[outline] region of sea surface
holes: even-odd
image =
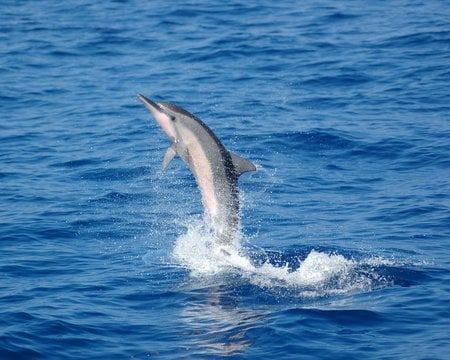
[[[2,1],[0,5],[0,359],[450,359],[450,4],[446,1],[202,1],[22,1]],[[203,219],[202,200],[193,176],[186,165],[177,157],[163,173],[160,168],[169,140],[137,97],[139,92],[156,101],[171,101],[196,115],[211,127],[227,148],[256,163],[258,171],[240,177],[242,240],[229,256],[218,250]]]

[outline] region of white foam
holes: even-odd
[[[244,270],[252,267],[248,259],[239,254],[239,247],[238,243],[230,246],[218,246],[214,241],[213,234],[205,225],[201,220],[193,220],[187,226],[188,230],[186,234],[181,235],[177,240],[173,252],[174,257],[183,265],[187,267],[196,274],[209,275],[214,275],[220,273],[229,271],[233,269],[239,269]]]
[[[236,274],[253,284],[265,289],[272,289],[287,288],[297,290],[300,295],[312,297],[347,293],[359,290],[366,290],[371,288],[371,277],[366,274],[356,271],[357,266],[361,263],[338,254],[330,254],[314,250],[309,253],[296,269],[292,269],[292,265],[288,263],[282,264],[273,264],[268,261],[261,265],[256,265],[244,253],[238,244],[231,246],[218,246],[214,242],[212,234],[201,220],[193,220],[187,226],[188,231],[177,239],[173,252],[174,259],[183,266],[189,269],[193,276],[212,276],[220,274]]]

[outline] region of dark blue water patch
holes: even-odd
[[[450,32],[445,30],[441,30],[439,31],[430,31],[416,32],[392,37],[384,40],[378,44],[374,44],[375,47],[379,46],[380,47],[396,49],[401,48],[407,48],[409,49],[414,48],[421,49],[424,45],[428,48],[434,45],[443,45],[448,47],[449,42],[450,38]]]
[[[382,159],[388,160],[389,159],[396,159],[402,156],[407,150],[411,149],[414,145],[404,141],[394,138],[387,138],[375,143],[364,143],[348,152],[347,155],[351,157],[362,157]]]
[[[87,159],[81,159],[73,160],[62,162],[52,164],[51,166],[60,167],[71,168],[75,168],[87,166],[95,166],[104,161],[101,159],[89,158],[85,158]]]
[[[24,346],[23,342],[18,342],[16,346],[14,339],[9,339],[4,341],[0,341],[0,356],[5,359],[18,359],[18,360],[22,359],[26,360],[27,359],[44,359],[49,356],[33,349],[32,349],[34,345],[32,343]]]
[[[390,222],[400,222],[403,220],[411,220],[415,218],[420,218],[420,221],[429,216],[435,214],[440,214],[447,208],[439,206],[414,206],[401,209],[397,208],[393,209],[384,209],[380,215],[372,216],[367,219],[371,221]]]
[[[153,198],[149,194],[135,193],[136,194],[130,193],[124,193],[113,191],[101,196],[101,197],[96,198],[89,201],[90,204],[103,203],[121,204],[132,203],[136,204],[141,203],[147,203]]]
[[[17,264],[11,265],[5,265],[0,267],[2,271],[9,274],[16,279],[25,278],[45,277],[49,277],[62,274],[71,275],[78,273],[78,270],[74,268],[70,269],[64,268],[54,260],[53,261],[49,260],[48,261],[44,260],[31,261],[27,260]]]
[[[139,167],[134,169],[126,168],[113,168],[105,169],[103,168],[84,171],[80,176],[83,180],[96,181],[122,181],[127,179],[130,180],[139,177],[141,177],[149,173],[148,171],[149,167]]]
[[[58,227],[47,227],[47,228],[39,230],[36,231],[36,236],[44,240],[47,239],[52,239],[50,240],[59,239],[63,239],[67,241],[76,237],[76,233],[71,229]],[[44,214],[43,218],[46,219],[45,214]]]
[[[366,348],[358,346],[359,342],[357,339],[374,337],[378,331],[384,327],[389,327],[391,323],[388,318],[377,312],[361,310],[340,311],[328,310],[314,310],[294,308],[272,313],[268,320],[268,329],[256,328],[251,330],[249,336],[258,339],[255,348],[266,342],[270,343],[275,355],[282,352],[283,347],[290,350],[284,358],[289,359],[296,359],[300,353],[307,359],[327,358],[344,359],[353,356],[367,355],[371,352]],[[340,342],[341,346],[339,351],[329,344],[336,342]],[[325,338],[325,342],[313,341],[319,337]],[[307,343],[301,339],[311,339]],[[364,319],[357,324],[359,318]],[[266,334],[262,333],[266,329]]]
[[[354,20],[358,19],[362,15],[353,14],[351,13],[335,12],[334,13],[324,16],[322,19],[318,20],[325,23],[334,22],[338,22]]]
[[[33,229],[28,226],[21,226],[19,227],[10,225],[6,221],[1,224],[3,228],[0,234],[2,240],[4,245],[11,244],[19,244],[23,243],[36,242],[40,240],[38,236],[34,233]]]
[[[16,179],[20,178],[21,173],[11,172],[0,172],[0,179],[3,179],[10,178],[10,179],[7,180],[11,180],[11,178],[17,178]]]
[[[334,129],[321,129],[319,130],[313,130],[308,132],[304,134],[304,140],[303,145],[306,145],[306,150],[325,150],[348,149],[353,147],[357,144],[357,140],[347,133]]]
[[[269,135],[264,139],[260,137],[260,143],[265,144],[276,149],[280,152],[309,151],[310,152],[335,150],[352,149],[358,146],[358,141],[349,134],[335,129],[317,129],[306,132],[297,132]]]
[[[283,313],[284,313],[298,319],[309,327],[317,327],[320,323],[324,324],[327,323],[329,327],[330,324],[346,327],[350,325],[355,325],[355,330],[360,326],[364,327],[376,326],[387,323],[390,321],[380,313],[364,310],[330,310],[308,309],[298,309],[294,308],[292,309],[284,310]],[[308,320],[303,319],[308,317]],[[298,318],[304,318],[301,320]]]
[[[337,108],[342,109],[346,108],[349,104],[347,99],[343,97],[336,97],[325,95],[320,96],[316,95],[312,96],[305,96],[297,103],[292,104],[296,108],[298,106],[305,109],[317,109],[323,110],[327,109],[332,110],[336,110]]]
[[[417,285],[422,283],[426,283],[430,277],[422,270],[416,270],[408,267],[392,266],[376,266],[376,272],[378,276],[382,276],[394,286],[409,287]],[[374,267],[367,267],[368,270],[373,271]]]
[[[326,170],[335,171],[340,171],[338,172],[345,171],[346,171],[346,169],[338,165],[334,164],[327,164],[325,167]]]
[[[8,334],[7,341],[4,347],[9,351],[14,352],[20,357],[22,354],[27,355],[32,354],[38,358],[42,357],[47,358],[49,353],[54,355],[59,354],[62,356],[67,353],[68,346],[73,349],[70,356],[72,358],[83,358],[83,354],[86,350],[81,351],[82,348],[86,348],[98,346],[102,341],[97,338],[102,337],[101,328],[92,326],[78,325],[70,322],[55,319],[46,321],[39,319],[28,323],[30,332],[13,331]],[[41,347],[39,352],[31,350],[36,342],[42,342],[46,344]],[[58,337],[58,341],[53,340]]]
[[[41,138],[41,134],[35,131],[27,131],[29,132],[24,132],[17,134],[13,134],[1,137],[2,145],[8,144],[8,143],[16,145],[19,143],[24,143],[28,144],[33,142],[33,140],[36,140]]]
[[[443,169],[448,169],[450,164],[450,147],[447,145],[438,145],[431,146],[416,147],[407,152],[403,157],[403,159],[396,164],[396,169],[402,171],[414,169],[418,169],[430,167],[437,167]]]
[[[71,222],[71,226],[75,228],[80,228],[93,229],[97,227],[105,227],[105,228],[113,223],[114,224],[121,223],[125,221],[124,219],[120,218],[108,217],[94,216],[86,218],[86,215],[82,216],[80,216],[80,218],[75,220]]]
[[[117,298],[117,301],[124,301],[129,304],[130,308],[134,309],[138,311],[143,308],[153,308],[153,311],[157,311],[158,309],[162,309],[167,308],[167,304],[171,302],[185,301],[189,301],[184,298],[184,296],[180,297],[180,293],[176,291],[155,292],[151,291],[144,291],[135,292],[123,295]],[[165,299],[166,302],[159,302],[158,299]]]
[[[325,76],[315,77],[301,81],[299,85],[314,87],[349,87],[360,86],[363,84],[371,82],[373,78],[365,74],[360,74],[352,72],[343,72],[345,73],[340,73],[333,76]]]
[[[82,54],[78,52],[66,50],[52,50],[54,51],[49,51],[48,50],[47,55],[58,59],[59,61],[63,59],[71,59],[78,58],[82,56]]]

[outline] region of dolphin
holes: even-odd
[[[222,245],[230,245],[239,240],[240,228],[240,211],[238,187],[238,177],[246,172],[256,170],[255,164],[227,150],[218,138],[208,126],[197,117],[173,103],[163,102],[155,102],[142,95],[137,96],[153,115],[157,122],[172,142],[165,154],[162,167],[163,171],[167,167],[176,154],[186,163],[192,172],[201,191],[206,216],[213,231],[215,240]]]

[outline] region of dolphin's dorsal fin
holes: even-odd
[[[239,176],[244,173],[250,171],[254,171],[256,170],[256,166],[251,162],[241,157],[230,151],[229,151],[235,170],[237,176]]]
[[[164,171],[167,167],[176,154],[176,146],[173,142],[170,147],[167,150],[164,157],[162,167],[162,171]]]

